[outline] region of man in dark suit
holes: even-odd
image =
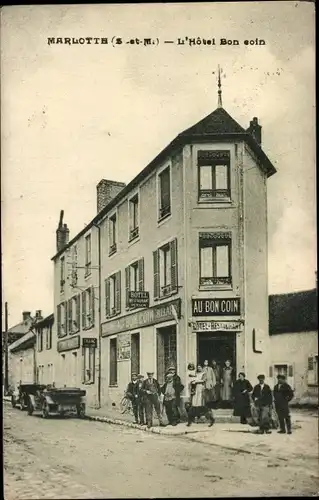
[[[180,397],[181,393],[184,388],[181,382],[180,378],[176,373],[175,367],[171,367],[167,372],[166,376],[166,380],[161,390],[164,395],[163,403],[165,408],[168,421],[169,425],[177,425],[180,421],[180,415],[179,411]]]
[[[145,425],[145,404],[144,402],[145,396],[142,389],[143,385],[144,377],[140,374],[137,378],[137,383],[134,385],[133,392],[135,399],[139,421],[140,426],[141,425]]]
[[[286,381],[286,377],[283,375],[277,375],[278,382],[274,388],[274,399],[276,412],[278,416],[280,427],[278,433],[282,434],[286,433],[286,427],[287,429],[287,433],[290,434],[292,433],[291,428],[291,420],[289,408],[289,403],[292,399],[294,394],[292,389],[290,385]]]
[[[265,375],[258,375],[258,379],[259,383],[253,388],[252,398],[258,411],[259,427],[258,433],[263,434],[271,434],[270,426],[271,422],[272,396],[272,392],[269,385],[265,384]]]
[[[135,419],[135,423],[138,423],[138,410],[137,403],[134,392],[134,389],[137,382],[137,375],[136,373],[132,373],[131,377],[131,381],[128,385],[126,391],[126,397],[131,401],[134,415]]]
[[[154,372],[147,372],[147,379],[143,381],[142,389],[145,395],[145,403],[146,417],[147,427],[149,428],[153,426],[153,407],[154,407],[161,427],[165,425],[162,418],[159,397],[161,394],[161,390],[160,386],[158,382],[154,377]]]

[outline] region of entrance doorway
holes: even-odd
[[[136,372],[137,376],[140,372],[140,333],[136,333],[131,335],[131,375]]]
[[[165,374],[170,365],[177,366],[177,359],[176,326],[174,325],[168,327],[157,329],[157,379],[161,385],[165,380]]]

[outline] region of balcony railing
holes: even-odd
[[[114,244],[110,245],[109,254],[109,256],[113,255],[117,250],[117,246],[116,243],[112,243]]]
[[[170,294],[171,294],[172,290],[172,288],[171,284],[167,284],[169,285],[162,286],[161,289],[161,296],[166,296]]]
[[[139,235],[139,227],[136,227],[130,230],[130,236],[129,241],[131,241],[138,237]]]
[[[200,286],[221,286],[226,285],[231,286],[232,282],[232,278],[230,277],[201,277],[200,280]]]
[[[168,206],[161,207],[159,213],[159,218],[160,220],[170,215],[171,213],[171,207],[170,205],[166,205]]]
[[[228,189],[217,189],[205,190],[201,189],[199,192],[199,199],[203,201],[215,201],[218,199],[226,199],[230,198],[230,190]]]

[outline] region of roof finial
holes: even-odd
[[[221,81],[221,70],[219,64],[218,67],[218,108],[222,108],[222,98]]]

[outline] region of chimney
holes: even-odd
[[[257,143],[261,146],[262,139],[262,135],[261,131],[262,127],[259,125],[257,116],[256,118],[255,116],[251,122],[250,120],[250,125],[246,132],[248,132],[253,136]]]
[[[43,319],[42,315],[42,311],[40,310],[36,310],[35,313],[35,320],[38,321],[42,320]]]
[[[30,319],[31,319],[31,312],[27,311],[23,311],[22,314],[23,320],[24,322]]]
[[[58,253],[61,250],[68,244],[69,240],[69,230],[67,226],[67,224],[63,224],[63,220],[64,212],[62,209],[60,212],[60,217],[58,227],[56,231],[56,249]]]
[[[99,213],[103,208],[109,204],[111,200],[115,198],[117,195],[126,185],[125,183],[103,179],[97,184],[97,213]]]

